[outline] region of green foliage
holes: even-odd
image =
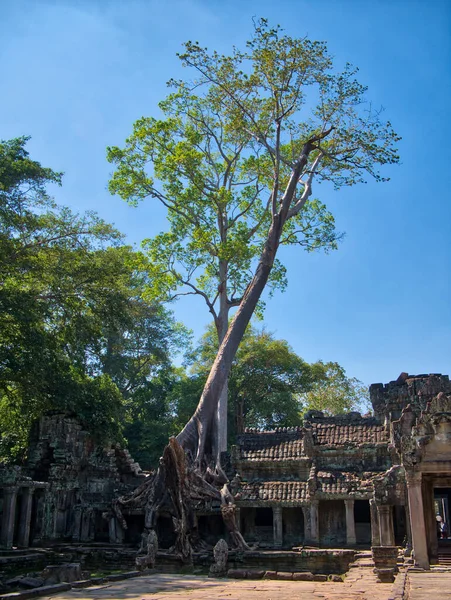
[[[336,362],[323,362],[307,363],[293,351],[286,341],[277,339],[270,333],[250,327],[243,338],[232,367],[229,382],[229,443],[235,443],[235,436],[247,427],[263,429],[285,426],[296,426],[302,424],[302,414],[309,410],[321,410],[328,414],[337,414],[354,410],[369,411],[369,392],[362,383],[355,378],[348,378],[343,368]],[[214,326],[210,325],[198,345],[189,357],[191,373],[179,379],[172,389],[170,396],[176,418],[174,426],[177,432],[181,430],[194,411],[216,354],[217,336]]]
[[[332,362],[322,363],[321,361],[313,365],[319,372],[319,376],[315,377],[312,389],[302,395],[305,410],[319,410],[331,415],[343,413],[351,411],[360,411],[364,413],[371,412],[371,406],[368,389],[362,382],[355,378],[348,378],[345,371],[337,362]]]
[[[264,306],[261,296],[264,289],[285,289],[287,281],[286,269],[275,257],[280,244],[298,245],[309,251],[335,249],[342,235],[335,231],[334,218],[321,201],[313,198],[312,185],[317,182],[336,189],[365,182],[367,177],[386,181],[379,168],[399,161],[396,145],[399,139],[389,122],[384,122],[366,99],[366,88],[356,80],[357,70],[347,63],[342,71],[335,69],[325,43],[287,36],[280,27],[271,28],[265,19],[254,22],[254,34],[244,51],[234,48],[230,56],[208,51],[197,43],[188,42],[180,59],[195,75],[192,81],[169,81],[172,92],[159,104],[163,118],[143,117],[137,121],[124,147],[110,147],[107,151],[108,160],[116,167],[108,188],[134,206],[146,197],[158,201],[167,209],[168,230],[142,243],[149,260],[149,275],[154,284],[147,292],[150,298],[172,299],[180,295],[197,294],[203,298],[214,320],[219,342],[227,345],[227,352],[218,354],[218,364],[199,406],[205,419],[211,422],[215,403],[220,402],[220,414],[224,414],[224,391],[234,354],[252,314],[261,316]],[[226,338],[229,310],[238,306],[242,307]],[[184,439],[192,441],[196,435],[196,422],[190,421]],[[219,447],[224,448],[224,423],[219,423]],[[205,422],[201,436],[207,436],[208,428]]]
[[[148,255],[152,287],[149,291],[153,298],[166,299],[185,294],[198,294],[204,298],[212,315],[217,318],[221,310],[218,306],[222,293],[226,299],[227,309],[237,305],[250,279],[256,260],[261,253],[271,220],[271,191],[274,181],[274,163],[268,150],[269,138],[274,132],[273,120],[275,107],[264,79],[268,68],[278,70],[286,68],[278,65],[288,61],[294,71],[307,72],[305,84],[311,81],[310,71],[320,73],[329,66],[324,47],[305,41],[288,41],[293,47],[289,53],[282,39],[269,54],[256,47],[252,53],[235,52],[231,58],[210,54],[195,44],[186,44],[187,53],[181,56],[183,62],[198,69],[201,78],[196,82],[172,81],[168,83],[175,91],[159,104],[164,118],[143,117],[136,122],[124,148],[108,147],[107,158],[116,167],[109,185],[110,191],[133,205],[146,198],[157,199],[168,209],[169,230],[143,242],[143,247]],[[336,232],[333,216],[318,199],[306,201],[303,211],[287,225],[281,244],[298,244],[309,251],[335,249],[342,236]],[[285,289],[287,283],[285,266],[276,261],[269,284],[271,289]],[[294,102],[293,109],[283,115],[284,120],[301,106],[296,85],[288,76],[284,84],[290,91],[284,102]],[[286,131],[291,141],[282,151],[288,156],[306,133],[295,130],[293,123],[287,122]],[[284,164],[278,176],[281,186],[291,170]],[[251,73],[247,75],[248,69],[241,70],[241,63],[250,62]],[[240,97],[239,105],[229,97],[233,94]],[[204,74],[207,69],[212,79]],[[203,94],[203,82],[207,87]]]
[[[32,421],[50,409],[75,412],[99,441],[120,441],[126,412],[134,393],[146,387],[149,380],[170,363],[170,355],[186,336],[186,332],[175,323],[171,314],[160,307],[146,303],[140,296],[147,279],[138,269],[144,259],[129,248],[120,245],[121,235],[91,212],[79,216],[56,205],[46,192],[46,183],[60,183],[61,176],[31,160],[25,149],[26,137],[0,143],[0,457],[19,460],[25,451],[28,432]]]

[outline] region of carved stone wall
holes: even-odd
[[[102,513],[109,510],[112,500],[117,496],[133,489],[142,482],[145,476],[136,462],[132,459],[127,451],[117,446],[100,447],[73,414],[49,413],[35,423],[31,433],[26,471],[32,479],[47,483],[45,493],[37,500],[36,513],[42,517],[35,524],[33,535],[35,544],[41,540],[108,541],[110,536],[108,519],[102,518]]]

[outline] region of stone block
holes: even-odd
[[[267,579],[277,579],[277,572],[275,571],[266,571],[264,577]]]
[[[82,572],[80,563],[64,563],[60,565],[49,565],[43,570],[41,575],[47,585],[66,582],[69,583],[83,579]]]
[[[296,581],[313,581],[314,579],[314,575],[310,572],[297,572],[293,573],[293,580]]]
[[[248,570],[247,573],[247,579],[262,579],[265,575],[265,571],[263,570]]]
[[[247,573],[244,569],[240,569],[229,569],[227,573],[228,578],[245,579],[247,575]]]
[[[313,581],[318,582],[325,582],[328,580],[328,576],[327,575],[319,574],[315,574],[313,578]]]
[[[291,572],[277,572],[276,577],[276,579],[281,580],[293,580],[293,573]]]

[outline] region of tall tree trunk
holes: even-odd
[[[220,453],[227,451],[228,421],[228,377],[227,377],[218,401],[217,417],[217,456],[216,458],[219,465]],[[219,313],[216,325],[218,337],[220,347],[227,333],[228,328],[229,308],[227,302],[227,293],[226,284],[222,282],[227,277],[226,269],[226,265],[222,269],[220,268],[221,284]]]
[[[199,403],[193,416],[177,437],[178,442],[187,450],[192,452],[200,466],[204,457],[205,448],[206,444],[213,442],[207,438],[211,433],[217,411],[218,402],[229,375],[233,360],[239,345],[267,282],[274,262],[283,226],[280,214],[274,216],[262,254],[254,276],[244,294],[243,299],[220,347],[206,383]]]
[[[302,172],[308,161],[308,156],[314,147],[314,143],[326,137],[332,129],[311,138],[305,143],[299,159],[293,169],[282,198],[278,201],[278,173],[276,177],[271,199],[272,209],[272,220],[264,247],[254,276],[247,288],[233,320],[219,349],[195,412],[177,438],[181,446],[192,453],[196,458],[197,464],[200,468],[204,458],[206,443],[212,448],[216,442],[213,438],[218,435],[215,431],[218,402],[229,375],[234,357],[266,284],[273,266],[284,225],[287,219],[296,214],[303,207],[311,192],[310,183],[314,173],[313,166],[301,198],[296,203],[295,209],[291,207]],[[290,207],[292,211],[289,215]]]

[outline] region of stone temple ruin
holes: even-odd
[[[317,411],[306,413],[302,427],[265,431],[245,430],[222,463],[229,477],[238,527],[252,551],[239,555],[221,547],[221,555],[232,571],[236,567],[319,573],[345,573],[358,551],[371,548],[376,572],[390,580],[397,567],[399,549],[418,566],[427,570],[431,564],[446,562],[451,551],[451,384],[449,377],[435,374],[411,376],[403,372],[396,381],[369,387],[375,416],[363,417],[357,412],[331,417]],[[86,569],[101,564],[104,570],[133,567],[139,547],[143,548],[144,510],[124,504],[122,524],[114,510],[114,501],[135,491],[148,477],[126,451],[118,447],[98,448],[74,415],[48,414],[36,423],[31,435],[26,467],[0,467],[0,578],[27,564],[44,567],[41,547],[58,554],[59,560],[80,561]],[[196,533],[202,541],[203,551],[193,556],[194,562],[210,568],[213,561],[212,548],[222,539],[230,541],[221,514],[219,501],[200,501],[196,509]],[[172,519],[162,508],[157,519],[152,562],[163,569],[176,568],[169,551],[175,540]]]

